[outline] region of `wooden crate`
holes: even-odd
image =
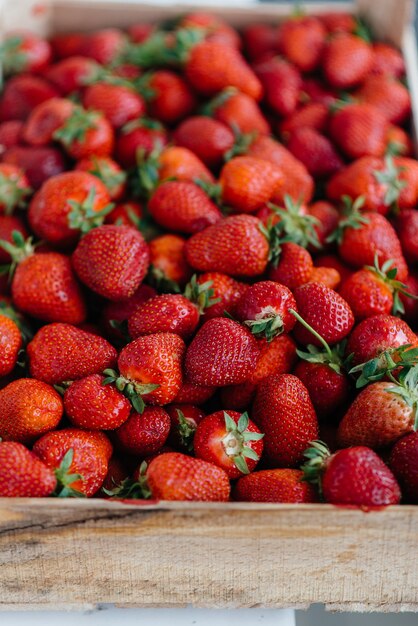
[[[164,607],[305,607],[319,602],[334,610],[367,611],[418,611],[418,507],[404,506],[366,512],[360,510],[326,505],[285,505],[178,503],[119,503],[100,500],[0,499],[0,609],[64,608],[91,608],[103,603],[114,603],[119,606]],[[116,25],[124,27],[135,20],[152,20],[177,14],[187,9],[180,6],[157,6],[105,0],[66,0],[49,3],[20,0],[2,0],[2,31],[25,26],[43,32]],[[401,46],[405,54],[414,107],[414,118],[418,121],[418,106],[416,44],[411,23],[413,0],[358,0],[356,9],[368,18],[378,35]],[[283,4],[214,10],[237,25],[263,20],[271,21],[289,13],[292,8]],[[330,4],[307,5],[313,14],[329,9]],[[348,5],[332,5],[333,10],[345,10]]]

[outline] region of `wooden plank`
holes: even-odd
[[[98,500],[82,501],[4,500],[0,501],[0,606],[38,606],[54,608],[58,605],[89,606],[104,603],[132,606],[252,607],[300,607],[319,601],[334,609],[355,610],[416,610],[418,602],[418,508],[405,506],[370,512],[322,505],[279,505],[180,503],[122,504]]]

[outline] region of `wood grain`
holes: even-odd
[[[21,608],[69,606],[90,607],[104,602],[126,606],[267,607],[299,607],[320,601],[332,609],[353,610],[416,610],[418,602],[418,507],[396,507],[370,512],[319,505],[274,505],[185,503],[125,504],[98,500],[84,501],[4,500],[0,501],[0,606]]]

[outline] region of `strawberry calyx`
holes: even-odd
[[[313,440],[303,454],[307,461],[300,467],[304,475],[302,479],[303,481],[308,482],[317,488],[320,497],[322,500],[322,477],[325,471],[331,455],[329,448],[325,443],[319,440]]]
[[[137,479],[129,478],[124,479],[121,483],[117,484],[114,489],[110,490],[103,488],[103,492],[107,495],[116,499],[150,499],[152,495],[146,476],[146,472],[148,465],[144,460],[140,466]]]
[[[68,200],[71,210],[68,214],[68,228],[80,230],[81,233],[85,234],[94,228],[102,225],[104,221],[104,217],[110,213],[114,207],[114,203],[109,203],[99,211],[94,209],[95,203],[96,192],[94,188],[91,188],[83,201]]]
[[[201,115],[212,117],[215,113],[218,108],[222,106],[234,95],[238,93],[238,91],[236,88],[231,86],[224,89],[220,92],[212,99],[203,106],[200,111]]]
[[[85,140],[87,131],[97,129],[97,122],[100,118],[101,114],[95,111],[88,111],[79,105],[74,105],[73,111],[61,127],[56,130],[53,135],[53,139],[62,143],[65,147],[69,148],[75,143],[81,143]]]
[[[163,270],[154,266],[155,265],[150,265],[147,276],[147,283],[157,289],[159,293],[171,293],[180,294],[181,290],[180,285],[176,282],[167,277]]]
[[[152,87],[152,80],[154,76],[155,72],[149,71],[144,73],[134,82],[135,88],[140,94],[147,102],[154,99],[157,95],[156,89]]]
[[[343,213],[344,217],[340,218],[337,228],[327,237],[326,242],[329,243],[336,242],[338,245],[342,243],[345,231],[348,227],[357,230],[363,226],[369,224],[369,220],[367,216],[363,215],[360,210],[364,206],[365,200],[365,196],[360,196],[353,200],[347,195],[343,195],[341,198],[343,205]]]
[[[227,456],[231,457],[238,470],[243,474],[250,474],[246,459],[248,458],[256,461],[260,460],[258,454],[250,447],[245,444],[251,441],[257,441],[263,438],[265,434],[248,431],[249,419],[248,412],[242,413],[237,423],[232,418],[225,410],[224,412],[226,434],[222,439],[222,446]]]
[[[377,170],[373,172],[375,178],[381,185],[386,185],[387,189],[384,196],[384,205],[392,208],[396,211],[397,207],[397,203],[401,191],[407,186],[407,182],[399,178],[400,173],[406,169],[403,167],[396,167],[396,166],[391,155],[385,156],[385,168],[380,171]]]
[[[157,31],[149,37],[143,43],[128,45],[123,54],[122,58],[123,62],[132,64],[144,68],[149,68],[159,66],[180,66],[187,61],[190,50],[206,36],[206,30],[202,28],[181,28],[174,32],[164,31]]]
[[[102,373],[105,377],[101,384],[103,385],[114,384],[117,390],[121,392],[130,402],[132,406],[137,413],[142,414],[146,406],[142,396],[150,393],[160,387],[160,384],[144,383],[139,383],[122,376],[116,371],[112,369],[107,369]]]
[[[356,381],[356,388],[361,388],[372,382],[377,382],[400,368],[409,368],[418,363],[418,348],[412,348],[412,344],[407,344],[396,348],[390,348],[381,352],[378,356],[366,362],[360,364],[350,369],[348,373],[351,375],[361,374]]]
[[[413,429],[418,430],[418,365],[413,365],[402,369],[398,376],[398,381],[390,371],[387,377],[394,383],[394,387],[389,387],[385,389],[388,392],[400,396],[407,405],[413,409],[414,415],[414,424]]]
[[[198,178],[196,178],[192,181],[203,190],[208,196],[212,200],[221,208],[225,211],[225,207],[222,207],[222,186],[218,183],[214,183]]]
[[[352,34],[354,34],[362,39],[367,43],[372,44],[373,40],[372,34],[370,29],[366,23],[360,17],[356,16],[355,21],[355,27]]]
[[[9,38],[0,45],[0,61],[2,69],[5,75],[8,75],[25,71],[28,59],[28,55],[21,47],[24,41],[22,36],[17,35]]]
[[[152,151],[148,153],[143,149],[138,149],[136,154],[137,166],[131,180],[131,185],[133,193],[137,196],[143,198],[148,199],[150,195],[154,192],[160,182],[159,178],[160,160],[161,153],[163,149],[163,143],[157,140]]]
[[[243,322],[251,331],[256,337],[265,337],[268,343],[270,342],[276,337],[284,332],[284,324],[282,316],[276,312],[276,310],[272,307],[266,307],[263,311],[256,315],[254,320],[246,320]]]
[[[125,171],[118,171],[112,168],[107,161],[96,156],[92,157],[93,168],[88,171],[103,182],[107,189],[113,191],[126,181],[127,175]]]
[[[144,116],[137,119],[131,120],[122,126],[121,131],[122,134],[127,134],[133,131],[138,129],[145,128],[150,130],[154,130],[163,131],[164,129],[163,125],[158,121]]]
[[[84,493],[74,489],[71,485],[77,481],[83,480],[82,474],[74,473],[68,473],[72,464],[74,455],[74,451],[71,447],[66,453],[62,459],[59,467],[55,469],[55,476],[57,480],[57,485],[55,490],[53,496],[61,498],[68,497],[86,497]]]
[[[3,212],[6,215],[11,215],[15,208],[25,208],[27,204],[27,197],[32,193],[32,189],[29,187],[22,187],[20,184],[20,176],[18,175],[13,176],[0,173],[0,205],[4,207]]]
[[[239,127],[235,124],[231,124],[231,128],[234,134],[235,138],[234,143],[231,148],[224,153],[223,157],[225,162],[226,162],[237,156],[244,155],[248,153],[250,147],[259,135],[258,131],[254,131],[245,133],[241,133]]]
[[[401,315],[405,313],[404,305],[400,298],[400,294],[414,299],[418,299],[418,297],[408,292],[405,284],[395,279],[398,271],[396,267],[393,267],[394,261],[393,259],[387,259],[380,268],[377,252],[374,258],[374,266],[365,266],[365,268],[376,276],[380,280],[389,287],[393,295],[393,304],[391,313],[394,315]]]
[[[179,437],[182,445],[186,448],[188,452],[192,452],[194,448],[193,443],[195,432],[197,427],[195,422],[193,419],[185,417],[184,413],[180,409],[176,409],[177,414],[178,418],[178,424],[177,428]]]
[[[184,296],[197,306],[197,308],[200,315],[202,315],[206,309],[221,301],[221,298],[214,298],[215,293],[212,287],[213,285],[213,281],[207,281],[201,284],[197,282],[197,276],[195,273],[192,277],[189,283],[185,286]]]
[[[58,384],[54,384],[53,386],[56,391],[62,396],[64,396],[65,392],[71,385],[74,381],[70,380],[66,381],[63,381]]]
[[[319,226],[319,221],[315,216],[300,213],[301,203],[294,201],[287,193],[284,197],[284,207],[280,207],[272,203],[268,203],[269,209],[273,211],[276,215],[280,217],[280,221],[275,226],[281,235],[286,237],[288,241],[295,243],[305,248],[311,245],[318,249],[322,247],[319,241],[315,226]]]
[[[0,240],[0,247],[4,250],[11,256],[12,260],[11,264],[7,264],[0,267],[0,274],[9,274],[9,278],[11,279],[18,264],[34,254],[35,248],[37,244],[33,244],[33,238],[29,237],[26,241],[19,231],[14,230],[12,233],[12,237],[13,243],[4,240]]]

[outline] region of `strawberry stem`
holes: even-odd
[[[147,464],[144,460],[139,467],[139,476],[137,480],[131,478],[127,478],[117,485],[116,485],[114,489],[110,490],[103,488],[103,492],[110,497],[120,499],[150,499],[152,495],[146,476]]]
[[[114,207],[113,203],[108,204],[100,210],[95,210],[95,202],[96,192],[94,188],[91,188],[87,196],[81,203],[73,200],[68,200],[71,210],[68,214],[68,224],[70,228],[79,230],[84,234],[94,228],[102,225],[104,221],[104,217],[110,213]]]
[[[288,309],[289,313],[291,313],[297,320],[300,323],[322,344],[330,360],[333,361],[334,357],[333,353],[329,345],[321,335],[316,331],[293,309]]]
[[[197,282],[197,276],[195,273],[192,277],[189,283],[185,286],[184,296],[197,306],[200,315],[202,315],[206,309],[221,301],[221,298],[214,298],[215,293],[212,287],[213,285],[213,281],[207,281],[201,284]]]
[[[117,390],[121,392],[130,402],[137,413],[142,414],[144,411],[146,406],[142,396],[151,393],[161,386],[158,384],[153,384],[139,383],[123,377],[114,370],[110,369],[106,369],[103,373],[105,377],[101,384],[104,385],[114,384]]]
[[[303,454],[307,461],[300,467],[304,474],[302,480],[308,482],[317,488],[321,500],[323,499],[322,488],[322,477],[326,468],[327,462],[331,455],[329,448],[325,443],[319,440],[313,440]]]

